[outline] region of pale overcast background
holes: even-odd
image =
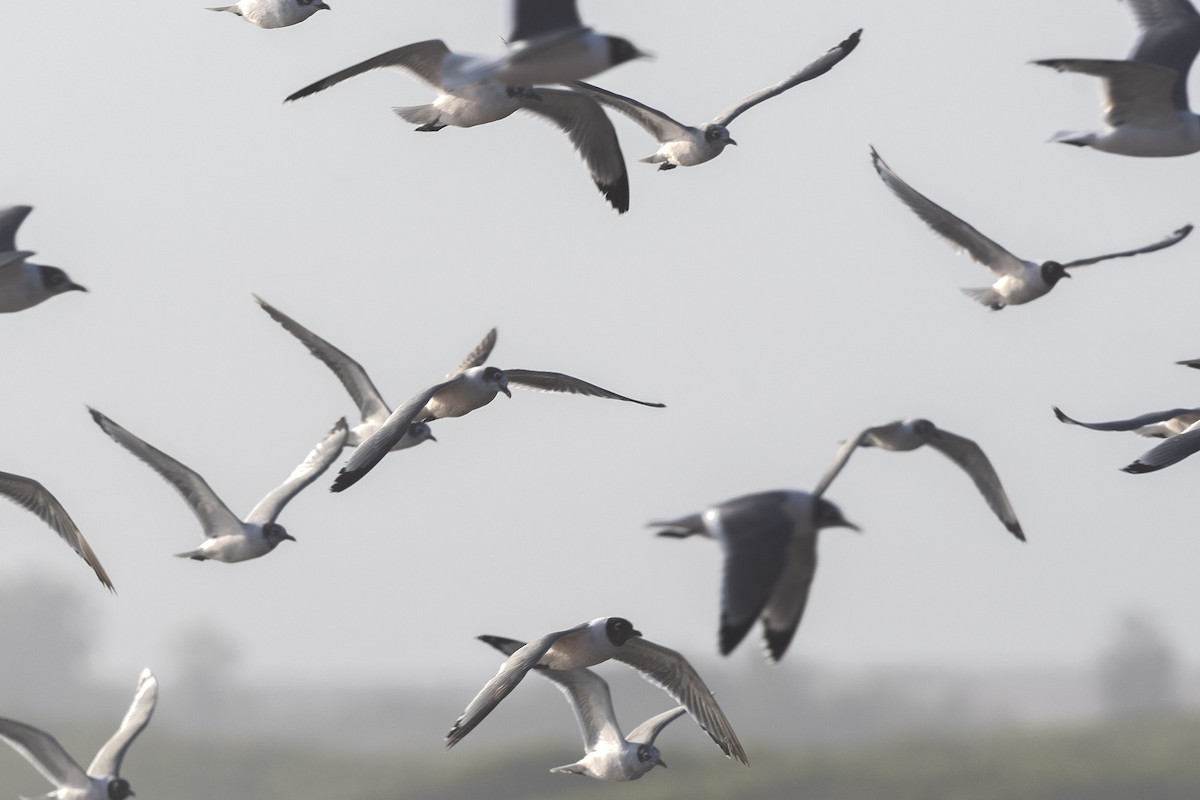
[[[1151,442],[1060,425],[1050,406],[1092,421],[1196,403],[1200,375],[1171,362],[1200,355],[1193,287],[1200,285],[1200,239],[1157,254],[1087,268],[1034,304],[992,313],[958,291],[990,282],[989,273],[942,243],[880,183],[868,160],[869,143],[912,185],[1021,256],[1068,260],[1152,243],[1200,216],[1200,158],[1136,159],[1045,143],[1059,129],[1090,129],[1100,118],[1096,81],[1027,65],[1042,57],[1124,58],[1136,34],[1129,8],[1109,0],[749,2],[581,2],[584,19],[656,53],[594,80],[696,124],[815,58],[861,26],[862,45],[830,73],[750,111],[730,126],[740,145],[709,164],[662,174],[635,160],[657,149],[640,127],[615,119],[632,180],[630,212],[618,217],[597,193],[563,135],[524,114],[480,128],[419,135],[389,109],[433,98],[402,72],[373,72],[291,105],[281,99],[320,77],[398,45],[438,36],[461,52],[498,53],[508,29],[507,2],[347,0],[293,28],[264,31],[192,1],[11,3],[4,9],[0,203],[35,205],[17,241],[89,288],[1,318],[6,376],[0,394],[2,469],[40,479],[64,504],[98,553],[120,592],[114,598],[38,519],[0,503],[4,581],[37,574],[73,585],[94,607],[102,635],[92,675],[130,687],[144,665],[173,681],[172,637],[206,620],[240,647],[240,681],[461,684],[464,704],[497,663],[472,637],[483,632],[528,638],[602,615],[627,615],[646,636],[698,660],[733,717],[744,677],[796,673],[805,665],[993,667],[1090,664],[1126,610],[1148,614],[1192,664],[1200,659],[1200,541],[1193,504],[1200,458],[1145,476],[1119,472]],[[93,425],[87,403],[197,470],[240,516],[289,473],[339,416],[357,413],[334,376],[252,302],[255,292],[361,362],[392,406],[437,380],[497,325],[496,366],[565,371],[627,395],[666,402],[667,409],[517,390],[467,417],[434,424],[440,442],[393,455],[347,493],[328,493],[335,468],[290,504],[279,520],[299,540],[249,564],[196,563],[171,557],[200,543],[200,526],[172,488]],[[656,539],[644,525],[750,491],[813,486],[844,439],[866,426],[916,414],[980,443],[997,468],[1030,540],[1021,545],[1003,529],[961,470],[934,451],[857,453],[828,495],[865,532],[826,531],[808,612],[782,665],[762,664],[756,628],[728,662],[715,662],[721,556],[713,541]]]

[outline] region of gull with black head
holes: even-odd
[[[0,209],[0,313],[21,311],[32,307],[54,296],[70,291],[88,291],[84,286],[74,283],[62,268],[29,262],[27,259],[35,255],[34,251],[17,250],[15,242],[17,230],[32,210],[32,206],[18,205]]]

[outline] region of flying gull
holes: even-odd
[[[72,290],[87,291],[85,287],[73,282],[65,271],[57,267],[36,264],[26,260],[36,253],[32,251],[17,250],[15,243],[16,232],[24,220],[32,210],[32,206],[18,205],[0,208],[0,313],[20,311],[36,305],[56,295]]]

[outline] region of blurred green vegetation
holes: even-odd
[[[1200,798],[1200,716],[1171,717],[950,738],[928,737],[825,752],[773,752],[768,741],[747,742],[753,765],[748,769],[724,759],[711,745],[700,749],[663,747],[669,765],[632,784],[603,784],[583,777],[548,774],[548,768],[577,759],[578,739],[504,753],[472,751],[464,745],[448,753],[430,749],[421,753],[379,750],[367,756],[251,741],[186,738],[152,725],[131,751],[125,770],[141,800],[209,800],[223,798],[263,800],[483,800],[537,800],[612,797],[765,800],[796,798],[815,800],[1193,800]],[[0,799],[46,791],[39,776],[10,751],[0,757]],[[87,738],[100,743],[108,733],[88,731]],[[85,764],[89,751],[76,754]]]

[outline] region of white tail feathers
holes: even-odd
[[[994,310],[998,310],[1004,307],[1005,301],[1002,296],[989,286],[984,288],[962,288],[961,291],[969,297],[984,305],[988,306]]]
[[[414,124],[421,125],[428,125],[436,123],[439,119],[440,113],[431,103],[426,105],[405,107],[394,107],[393,111],[407,121]]]

